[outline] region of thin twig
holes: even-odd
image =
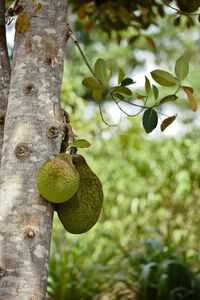
[[[77,47],[84,61],[88,68],[91,73],[102,86],[104,89],[105,87],[101,80],[99,79],[90,65],[81,47],[78,41],[78,40],[72,31],[69,26],[69,24],[67,24],[68,29],[67,33],[68,37],[72,38],[71,39]]]
[[[99,110],[102,121],[108,126],[111,127],[115,127],[119,124],[109,124],[104,118],[101,106],[99,103]]]
[[[158,114],[159,114],[165,117],[169,118],[169,116],[157,110],[156,110]]]
[[[136,104],[132,102],[128,101],[124,99],[122,100],[121,101],[129,104],[133,106],[139,107],[143,109],[148,108],[146,109],[151,108],[149,106]]]

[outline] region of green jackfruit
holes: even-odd
[[[55,203],[59,203],[64,202],[70,199],[76,192],[78,188],[79,182],[79,175],[76,169],[73,164],[72,160],[71,155],[64,153],[58,155],[55,159],[49,161],[42,165],[37,174],[37,186],[39,191],[43,198],[51,202]]]
[[[95,225],[99,218],[102,205],[103,201],[103,192],[101,183],[99,179],[93,171],[89,167],[85,159],[80,155],[73,155],[73,162],[79,174],[80,178],[80,183],[77,191],[75,195],[68,201],[62,204],[57,204],[57,212],[60,220],[67,231],[71,233],[78,234],[86,232],[90,229]]]

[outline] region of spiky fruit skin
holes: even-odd
[[[89,167],[85,159],[80,155],[73,155],[73,162],[78,172],[80,177],[80,181],[78,189],[75,195],[68,201],[62,204],[57,205],[57,212],[60,220],[67,231],[74,234],[78,234],[85,233],[95,225],[99,218],[103,201],[103,192],[101,183],[99,179],[93,171]]]
[[[79,182],[79,175],[76,169],[73,164],[72,159],[70,155],[65,153],[59,155],[54,159],[49,161],[42,165],[37,174],[37,186],[39,191],[43,198],[51,202],[56,203],[61,203],[66,201],[70,199],[76,192],[78,188]]]

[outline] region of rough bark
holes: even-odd
[[[3,140],[4,124],[6,112],[7,105],[7,101],[9,89],[10,77],[10,64],[8,54],[6,41],[5,20],[4,16],[5,8],[5,0],[0,0],[0,160],[1,158]]]
[[[66,0],[40,0],[42,7],[37,16],[30,19],[30,25],[26,34],[16,33],[9,95],[4,134],[4,141],[1,165],[0,229],[0,299],[40,300],[45,298],[45,294],[47,283],[47,272],[53,212],[53,206],[39,196],[36,185],[36,172],[43,162],[54,157],[59,152],[61,137],[56,134],[56,128],[61,122],[60,116],[59,101],[64,60],[64,52],[67,16],[66,11]],[[34,1],[23,1],[25,9],[30,16],[33,12]]]

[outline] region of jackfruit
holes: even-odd
[[[79,182],[79,175],[76,169],[73,164],[72,160],[71,155],[66,153],[63,153],[58,155],[55,159],[48,161],[42,165],[37,174],[37,186],[39,191],[43,198],[51,202],[56,203],[60,203],[69,200],[76,192],[78,188]]]
[[[60,220],[67,231],[71,233],[78,234],[86,232],[90,229],[95,225],[99,218],[103,201],[103,192],[101,183],[99,179],[95,173],[90,169],[86,161],[83,156],[79,155],[73,155],[72,158],[75,166],[78,172],[80,177],[80,181],[78,189],[75,195],[65,203],[59,204],[57,206],[57,212]]]

